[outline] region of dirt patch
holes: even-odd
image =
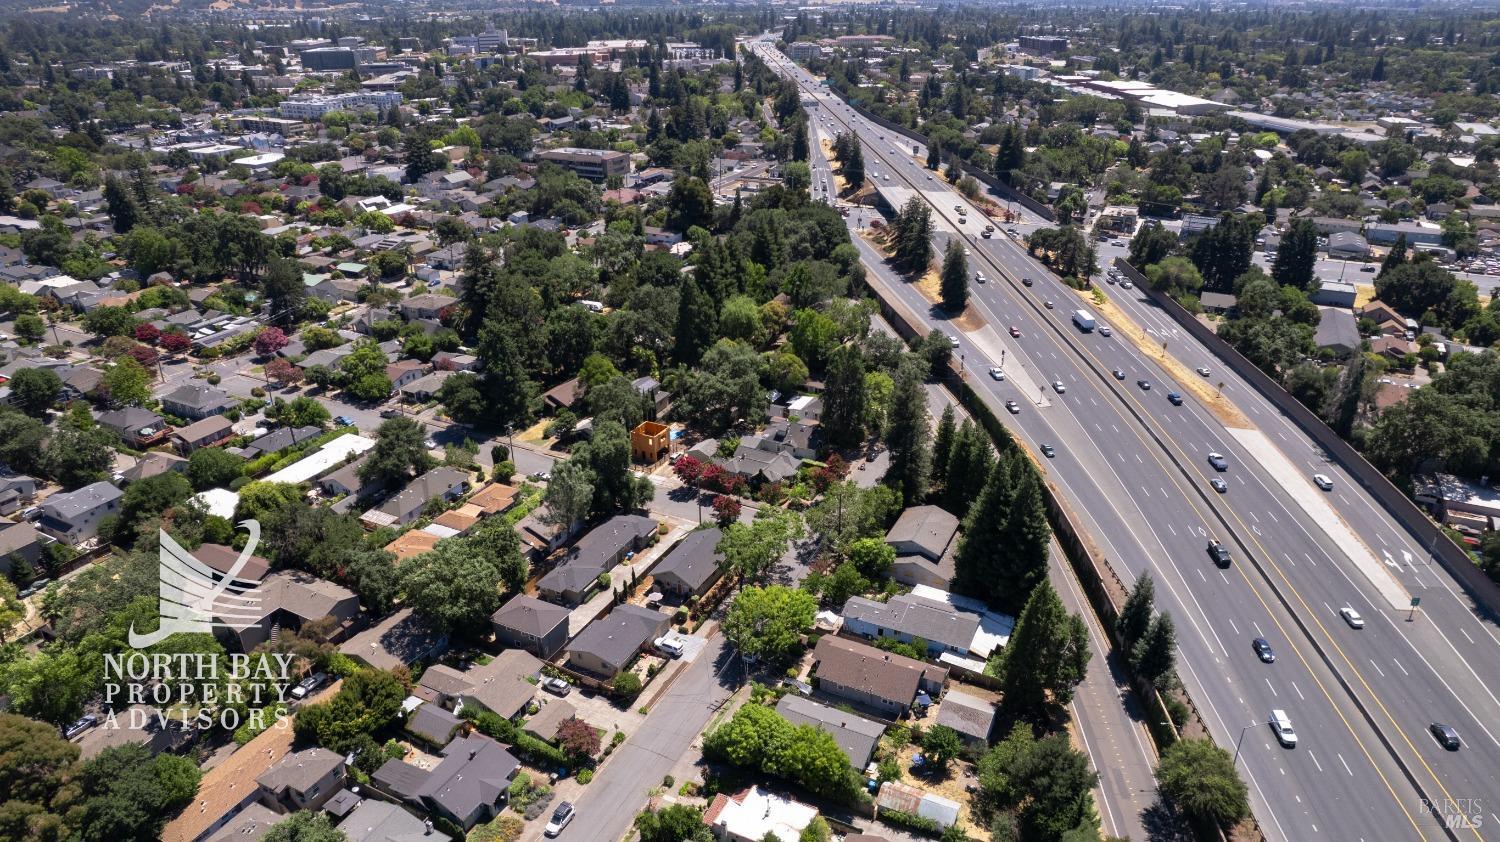
[[[924,298],[936,305],[942,303],[940,272],[935,267],[930,269],[913,283]],[[983,328],[987,323],[977,312],[976,308],[972,304],[968,304],[960,315],[954,318],[950,322],[960,329],[966,332]]]
[[[1254,425],[1229,401],[1220,394],[1211,381],[1202,377],[1167,352],[1158,341],[1145,333],[1143,329],[1116,307],[1103,290],[1098,290],[1103,303],[1096,301],[1093,290],[1075,290],[1079,297],[1099,312],[1117,333],[1123,334],[1176,380],[1185,392],[1189,392],[1214,414],[1224,426],[1245,429],[1255,429]]]
[[[978,785],[977,773],[973,765],[963,760],[956,760],[950,763],[947,776],[941,780],[912,774],[912,756],[921,752],[920,746],[902,743],[898,745],[896,740],[891,740],[889,729],[887,735],[880,740],[877,757],[896,757],[901,770],[900,782],[949,799],[961,805],[958,826],[969,834],[969,838],[984,838],[987,834],[976,822],[970,802],[973,796],[964,789],[966,785]],[[905,729],[895,729],[899,735],[905,736]],[[922,724],[924,730],[931,727],[930,721]]]
[[[549,442],[545,433],[548,422],[542,421],[516,434],[514,439],[534,444],[543,444]]]
[[[1375,289],[1373,285],[1359,284],[1355,284],[1356,293],[1356,297],[1353,308],[1357,311],[1370,302],[1376,299]]]

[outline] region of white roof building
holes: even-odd
[[[714,829],[716,838],[745,842],[759,842],[769,835],[783,842],[799,842],[801,834],[818,814],[815,808],[763,789],[758,785],[733,796],[717,794],[704,816],[704,822]]]
[[[358,435],[344,435],[327,442],[312,454],[267,477],[264,481],[297,484],[314,479],[342,465],[350,455],[361,454],[375,446],[375,440]]]

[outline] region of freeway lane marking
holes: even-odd
[[[1409,676],[1410,674],[1400,663],[1399,661],[1393,658],[1393,663],[1401,670],[1403,674]]]
[[[1471,644],[1475,642],[1465,629],[1460,628],[1460,631]]]
[[[1226,617],[1227,618],[1237,637],[1240,633],[1237,624],[1235,624],[1232,618]]]
[[[1301,700],[1306,701],[1306,699],[1294,681],[1290,682],[1292,687],[1297,694]]]
[[[1320,763],[1317,759],[1315,754],[1310,749],[1308,753],[1314,763],[1316,767],[1320,773],[1323,772],[1323,768],[1322,768]]]
[[[1260,520],[1256,514],[1252,511],[1251,510],[1250,514],[1253,520],[1254,519],[1256,523],[1260,523]]]
[[[1307,561],[1314,566],[1317,566],[1316,563],[1308,553],[1304,553],[1304,556]]]
[[[1271,683],[1268,678],[1263,679],[1274,696],[1279,698],[1279,694]]]
[[[1175,529],[1169,522],[1166,527],[1170,530],[1174,537],[1178,535]]]
[[[1143,460],[1138,452],[1134,453],[1135,457],[1140,464],[1144,464],[1144,460]]]
[[[1274,522],[1279,523],[1279,519],[1275,515],[1274,511],[1268,511],[1268,515],[1272,520]]]
[[[1200,579],[1206,583],[1206,577],[1200,569],[1196,570],[1196,571],[1200,577]]]
[[[1288,562],[1291,566],[1295,567],[1296,563],[1292,559],[1289,554],[1284,554],[1284,560]]]
[[[1253,624],[1256,630],[1258,636],[1264,637],[1264,634],[1257,622]]]
[[[1140,486],[1143,493],[1148,497],[1150,497],[1149,491],[1144,485]]]
[[[1381,677],[1385,677],[1385,673],[1383,671],[1373,659],[1369,659],[1371,666],[1374,667]]]
[[[1350,769],[1349,765],[1342,755],[1341,753],[1337,755],[1340,761],[1343,765],[1347,773],[1352,777],[1353,776],[1352,769]]]

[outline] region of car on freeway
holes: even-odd
[[[1204,377],[1208,377],[1210,373],[1209,369],[1205,367],[1199,367],[1194,370],[1201,376]]]
[[[965,224],[967,220],[966,216],[960,215],[958,219],[958,224]]]
[[[1207,456],[1207,462],[1217,471],[1223,472],[1228,470],[1228,466],[1227,460],[1223,455],[1216,452],[1210,452]]]
[[[1103,336],[1108,337],[1112,336],[1112,329],[1107,325],[1101,325],[1098,329],[1098,333]]]
[[[1252,641],[1252,647],[1260,660],[1265,663],[1275,663],[1275,655],[1269,642],[1263,638],[1257,638]]]
[[[1227,568],[1231,562],[1231,558],[1229,549],[1216,539],[1210,539],[1207,545],[1207,552],[1210,558],[1214,561],[1216,565],[1222,568]]]
[[[1297,744],[1297,736],[1286,713],[1279,709],[1271,710],[1268,722],[1279,743],[1284,747],[1291,748]]]
[[[1054,458],[1056,452],[1054,447],[1049,444],[1043,444],[1040,448],[1043,455],[1048,458]]]
[[[1328,476],[1321,474],[1314,474],[1312,478],[1313,482],[1322,490],[1329,491],[1333,488],[1333,482]]]
[[[1066,386],[1062,381],[1058,380],[1059,381],[1053,381],[1052,386],[1058,394],[1066,394]]]
[[[927,180],[932,181],[934,181],[934,179],[932,175],[928,175],[927,178]]]
[[[1127,280],[1120,281],[1120,288],[1128,290],[1133,288],[1133,283]]]
[[[954,207],[955,212],[959,212],[961,213],[965,210],[961,204],[955,204]]]
[[[1170,392],[1167,396],[1168,401],[1174,405],[1179,406],[1183,405],[1183,398],[1178,392]]]
[[[1005,375],[1002,369],[998,367],[991,367],[989,370],[989,376],[996,381],[1005,381]]]
[[[1024,286],[1029,287],[1033,286],[1034,282],[1030,277],[1023,277],[1022,282]]]
[[[1126,379],[1126,373],[1122,370],[1117,368],[1112,371],[1112,373],[1115,379],[1122,381]]]
[[[951,347],[956,348],[960,345],[959,339],[955,336],[949,334],[948,340]]]
[[[1359,271],[1363,273],[1372,273],[1376,271],[1376,267],[1372,265],[1363,265]]]
[[[975,271],[975,281],[982,284],[986,282],[986,277],[982,271]]]
[[[1460,748],[1461,742],[1457,731],[1451,726],[1434,722],[1428,727],[1431,733],[1446,750],[1456,751]]]
[[[566,696],[571,692],[572,686],[566,681],[560,678],[553,676],[543,678],[541,684],[543,689],[558,696]]]
[[[1049,300],[1044,301],[1044,306],[1048,309],[1054,309],[1055,306],[1053,301]]]
[[[992,231],[986,230],[981,232],[981,237],[989,240],[992,236]]]
[[[1012,400],[1007,400],[1004,407],[1012,414],[1019,414],[1020,408],[1016,401]]]
[[[1144,391],[1148,391],[1152,388],[1150,382],[1144,379],[1141,379],[1136,382],[1139,388]]]
[[[1012,326],[1009,329],[1009,334],[1014,338],[1020,338],[1022,334],[1018,327]]]
[[[1222,478],[1214,477],[1210,481],[1211,487],[1217,492],[1221,494],[1227,493],[1228,487],[1226,482]]]
[[[549,838],[557,837],[562,831],[573,819],[575,815],[575,811],[571,802],[562,802],[553,813],[551,818],[544,829],[544,835]]]
[[[1363,629],[1365,622],[1360,613],[1351,606],[1346,606],[1339,608],[1339,613],[1342,619],[1353,629]]]

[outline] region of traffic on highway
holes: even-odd
[[[937,314],[921,292],[886,266],[878,249],[854,232],[872,282],[899,307],[956,340],[954,351],[971,381],[1018,437],[1043,457],[1045,475],[1127,587],[1147,571],[1156,582],[1157,603],[1177,620],[1180,676],[1218,743],[1236,753],[1263,831],[1272,839],[1484,838],[1489,825],[1450,829],[1435,804],[1490,794],[1500,776],[1500,701],[1481,676],[1500,674],[1500,639],[1452,578],[1336,464],[1331,464],[1297,427],[1121,277],[1110,278],[1103,309],[1066,286],[1028,254],[1017,229],[986,229],[984,211],[926,168],[924,146],[864,118],[765,42],[759,57],[801,85],[812,129],[826,138],[848,130],[864,142],[867,172],[888,211],[915,194],[931,205],[939,249],[955,237],[970,250],[971,306],[984,325],[965,329]],[[833,204],[838,187],[817,143],[813,143],[813,193]],[[848,224],[861,229],[879,214],[874,208],[851,208]]]

